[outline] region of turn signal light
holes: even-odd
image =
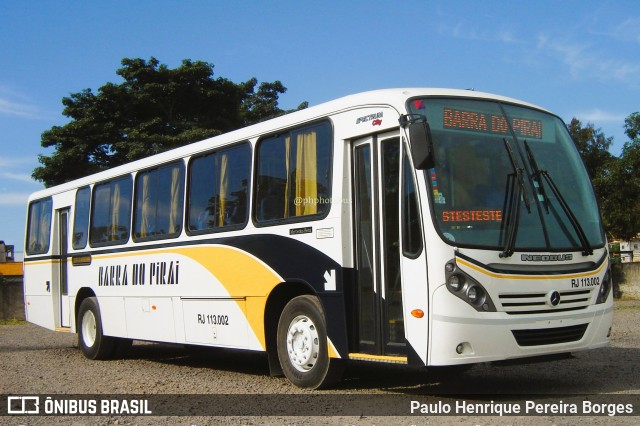
[[[415,309],[411,311],[411,315],[415,317],[416,318],[423,318],[424,316],[424,311],[420,309]]]

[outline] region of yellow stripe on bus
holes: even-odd
[[[400,356],[374,355],[361,353],[349,353],[349,358],[355,360],[374,361],[379,362],[396,363],[400,363],[404,364],[408,363],[407,358],[408,357]]]
[[[520,275],[500,274],[491,272],[483,268],[458,258],[456,260],[457,264],[463,265],[476,271],[494,278],[520,280],[551,280],[556,279],[577,278],[593,276],[600,273],[607,264],[607,262],[603,262],[601,266],[596,270],[583,273],[575,274],[544,275]]]

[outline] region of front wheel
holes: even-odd
[[[90,297],[83,300],[79,308],[77,324],[78,332],[78,340],[79,346],[83,354],[88,358],[94,360],[102,360],[110,358],[113,354],[115,347],[116,339],[112,337],[103,335],[99,305],[95,297]]]
[[[329,358],[325,316],[321,305],[317,297],[306,295],[293,298],[285,307],[280,317],[277,332],[277,348],[279,360],[284,373],[288,380],[298,387],[315,389],[328,387],[334,384],[340,379],[343,369],[342,360]]]

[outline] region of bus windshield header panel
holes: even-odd
[[[491,104],[486,102],[451,100],[433,111],[429,111],[428,121],[432,131],[461,132],[468,134],[474,134],[479,137],[485,136],[512,137],[512,132],[519,138],[551,142],[555,137],[555,127],[553,123],[554,116],[541,117],[539,112],[531,110],[522,110],[519,115],[507,116],[498,108],[498,104]],[[410,102],[417,111],[424,110],[425,100],[420,99]],[[464,105],[470,102],[473,105]]]
[[[591,248],[604,245],[604,237],[594,194],[584,166],[564,123],[556,116],[537,110],[494,101],[453,98],[419,98],[408,101],[409,113],[425,116],[430,127],[434,151],[435,167],[426,171],[427,184],[430,189],[435,224],[444,240],[456,246],[486,248],[504,250],[514,220],[514,250],[560,251],[580,249],[584,244],[583,233]],[[550,181],[544,179],[545,173],[556,187],[557,193],[552,190]],[[520,203],[517,209],[509,207]]]

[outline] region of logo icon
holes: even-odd
[[[7,414],[39,414],[39,396],[9,396],[7,402]]]
[[[561,300],[561,296],[559,292],[558,291],[554,291],[550,293],[548,301],[551,306],[555,307],[559,305]]]

